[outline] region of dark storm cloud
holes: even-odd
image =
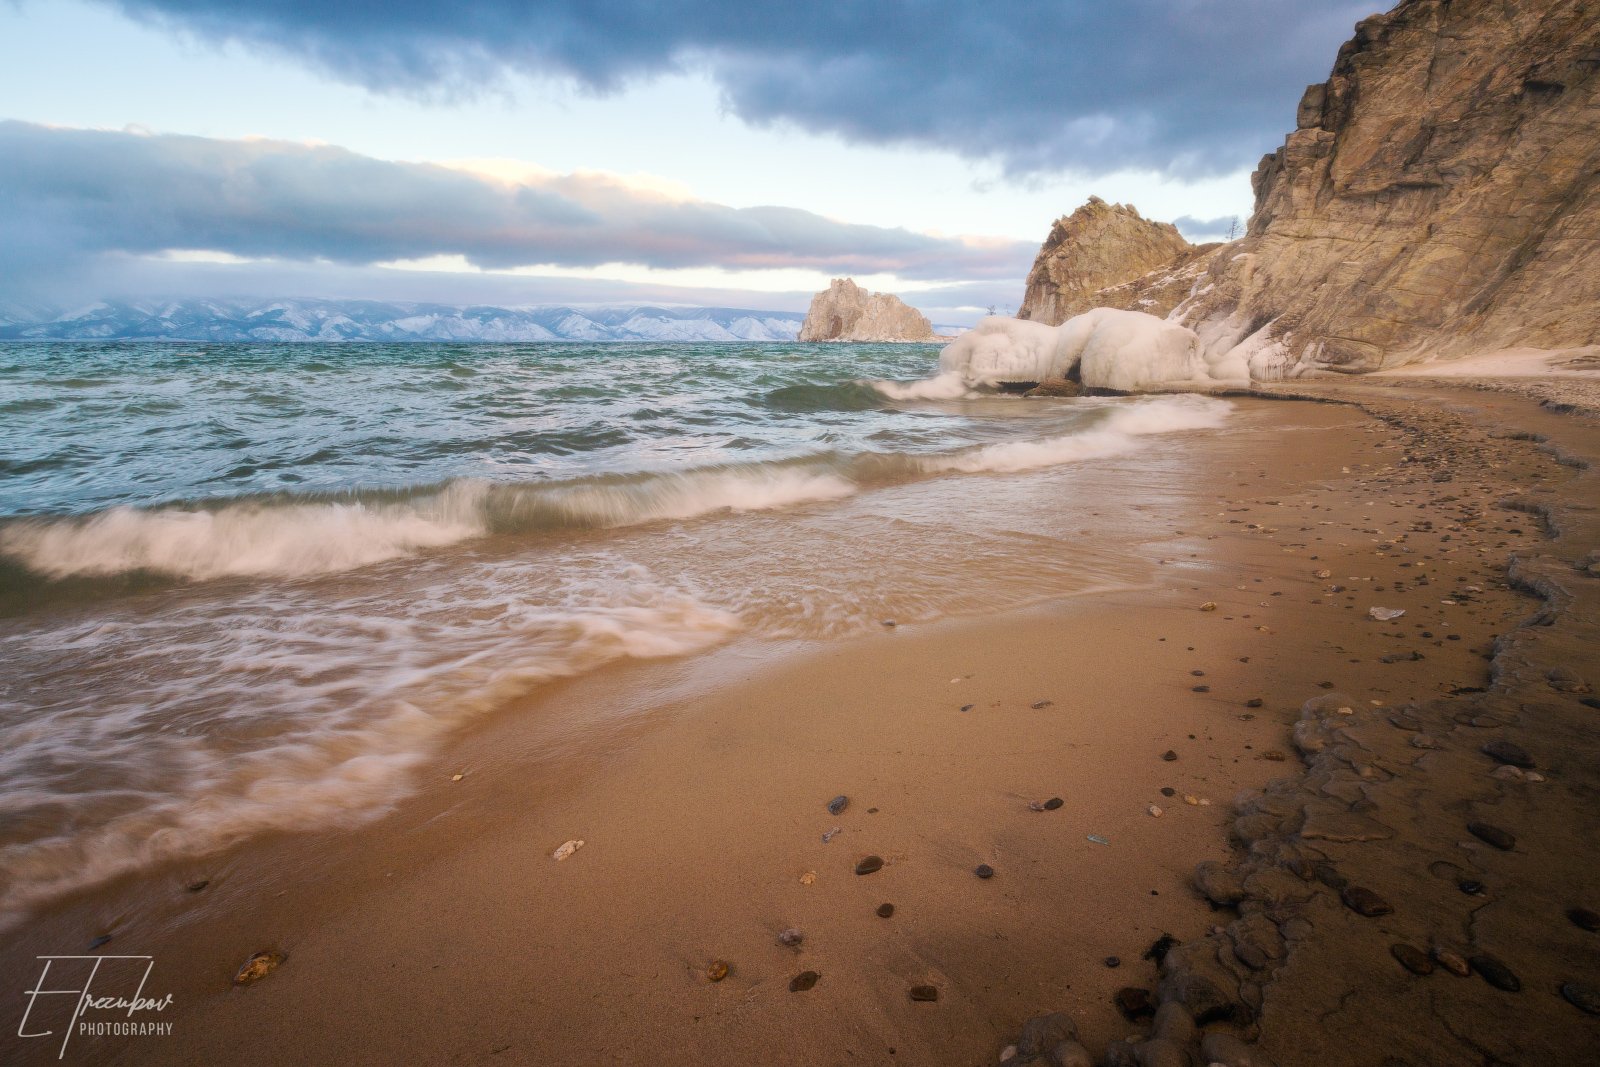
[[[1300,89],[1325,78],[1338,48],[1359,18],[1381,9],[1385,0],[1069,0],[859,0],[764,4],[747,0],[478,0],[460,4],[420,0],[100,0],[146,20],[184,28],[208,39],[268,46],[348,80],[382,91],[429,92],[490,84],[507,70],[570,79],[589,91],[606,92],[670,71],[705,70],[722,87],[729,110],[751,123],[786,122],[859,142],[912,144],[998,160],[1013,174],[1062,169],[1094,174],[1125,167],[1155,168],[1183,177],[1223,172],[1251,164],[1291,129]]]
[[[486,270],[541,265],[588,267],[617,262],[660,268],[722,267],[732,269],[806,268],[843,274],[885,272],[921,279],[1020,278],[1033,254],[1030,242],[943,239],[902,229],[845,223],[787,207],[734,208],[704,201],[669,198],[601,174],[537,175],[509,182],[431,164],[388,162],[330,146],[55,128],[0,121],[0,266],[19,272],[70,266],[99,254],[145,255],[171,250],[209,250],[244,257],[326,261],[347,266],[455,254]]]

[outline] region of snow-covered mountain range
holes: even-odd
[[[653,305],[509,307],[350,300],[281,300],[262,302],[193,299],[143,302],[104,302],[65,311],[25,305],[0,305],[0,339],[67,340],[105,339],[286,342],[307,341],[626,341],[753,342],[794,340],[804,316],[796,312]]]

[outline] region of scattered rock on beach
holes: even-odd
[[[778,934],[778,941],[785,946],[794,947],[801,945],[804,940],[804,936],[803,932],[796,928],[787,928]]]
[[[1393,910],[1392,906],[1374,891],[1358,885],[1348,885],[1341,892],[1341,899],[1347,907],[1365,917],[1376,917],[1391,914]]]
[[[235,985],[247,985],[263,979],[286,960],[286,954],[273,950],[256,952],[246,960],[232,980]]]
[[[815,987],[821,977],[817,971],[808,970],[802,972],[790,980],[789,987],[790,992],[800,992],[807,991]]]
[[[1479,821],[1474,821],[1467,824],[1466,829],[1474,836],[1500,850],[1507,851],[1514,849],[1516,842],[1515,836],[1509,832],[1498,827]]]
[[[891,903],[886,902],[879,905],[875,912],[878,917],[887,919],[893,916],[895,912],[895,905]]]
[[[1046,699],[1034,702],[1029,706],[1034,710],[1041,710],[1048,707],[1053,706],[1053,701]]]
[[[1551,688],[1561,692],[1578,693],[1588,693],[1589,689],[1582,677],[1568,667],[1559,666],[1546,671],[1546,681]]]
[[[1138,987],[1124,987],[1115,994],[1114,1001],[1121,1014],[1130,1021],[1154,1015],[1155,1007],[1150,990]]]
[[[938,998],[938,991],[936,987],[931,985],[917,985],[910,988],[909,993],[910,999],[915,1002],[936,1002]]]
[[[1560,993],[1570,1004],[1591,1015],[1600,1015],[1600,990],[1582,983],[1574,982],[1566,982],[1560,988]]]
[[[556,861],[563,861],[571,856],[586,844],[583,840],[574,839],[561,844],[552,854],[552,858]]]
[[[1396,943],[1390,947],[1391,955],[1407,970],[1419,976],[1425,976],[1431,974],[1434,969],[1433,962],[1426,953],[1407,943]]]
[[[855,866],[854,871],[855,875],[866,875],[874,873],[882,869],[884,862],[881,857],[874,855],[869,855],[860,860]]]
[[[88,945],[88,950],[92,952],[108,943],[113,939],[113,935],[109,934],[101,934],[93,938]]]
[[[713,983],[719,982],[726,978],[730,972],[729,964],[721,960],[713,960],[707,967],[706,976],[709,981]]]
[[[1485,954],[1471,956],[1468,961],[1474,971],[1495,988],[1510,992],[1518,992],[1522,989],[1520,980],[1504,963],[1492,956]]]
[[[1440,947],[1436,946],[1431,951],[1432,959],[1445,969],[1458,977],[1468,977],[1471,973],[1471,967],[1467,960],[1459,954]]]
[[[987,864],[980,864],[974,869],[973,873],[980,879],[986,880],[992,878],[995,872],[993,868]]]
[[[1566,915],[1573,924],[1585,930],[1592,932],[1600,931],[1600,915],[1590,909],[1581,907],[1575,907],[1567,910]]]
[[[1170,749],[1162,754],[1160,758],[1164,761],[1172,762],[1177,760],[1178,756],[1175,751]]]
[[[1514,743],[1503,740],[1488,741],[1480,750],[1500,764],[1508,765],[1525,770],[1535,768],[1535,763],[1526,751]]]
[[[848,807],[849,799],[847,795],[839,795],[830,800],[825,807],[828,813],[836,816],[840,814]]]
[[[1205,612],[1213,612],[1217,610],[1217,603],[1208,601],[1202,604],[1199,608],[1200,611]]]
[[[1246,893],[1241,880],[1230,870],[1219,861],[1205,861],[1197,866],[1193,876],[1196,887],[1204,897],[1214,905],[1221,907],[1235,906],[1245,899]]]
[[[210,879],[203,879],[188,884],[185,889],[191,893],[197,893],[202,891],[208,887],[210,883]]]
[[[1026,1057],[1047,1053],[1065,1041],[1075,1041],[1078,1037],[1078,1028],[1073,1019],[1064,1012],[1054,1012],[1029,1018],[1024,1024],[1017,1045],[1019,1054]]]

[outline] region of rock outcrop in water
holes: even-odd
[[[926,317],[894,295],[867,291],[848,278],[833,279],[828,289],[818,293],[813,299],[798,336],[801,342],[838,341],[874,342],[927,341],[939,339]]]
[[[1055,325],[1101,304],[1095,298],[1099,290],[1129,282],[1196,251],[1171,224],[1145,220],[1132,205],[1110,204],[1093,195],[1081,208],[1056,220],[1030,272],[1023,301],[1016,317]]]
[[[1600,9],[1590,0],[1508,4],[1493,0],[1403,0],[1392,11],[1363,20],[1339,53],[1328,82],[1308,88],[1298,107],[1297,128],[1252,177],[1257,203],[1245,237],[1204,255],[1178,255],[1136,280],[1100,289],[1089,302],[1168,316],[1197,330],[1209,364],[1263,380],[1328,370],[1352,373],[1512,347],[1562,349],[1600,344]]]

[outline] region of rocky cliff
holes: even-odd
[[[1550,0],[1512,5],[1499,0],[1404,0],[1387,13],[1366,19],[1340,51],[1328,82],[1308,88],[1298,107],[1297,128],[1278,151],[1264,157],[1253,178],[1257,203],[1245,237],[1198,258],[1180,256],[1135,280],[1094,293],[1093,303],[1166,315],[1197,330],[1212,365],[1264,379],[1322,371],[1358,372],[1511,347],[1562,349],[1600,343],[1600,5],[1591,0]]]
[[[846,341],[869,342],[929,341],[938,339],[926,317],[891,294],[871,293],[847,279],[833,279],[828,289],[818,293],[813,299],[798,336],[799,341]]]
[[[1023,302],[1016,317],[1056,325],[1097,305],[1095,294],[1100,290],[1126,283],[1194,251],[1173,225],[1146,220],[1131,205],[1109,204],[1098,197],[1090,197],[1086,204],[1055,222],[1030,272]]]

